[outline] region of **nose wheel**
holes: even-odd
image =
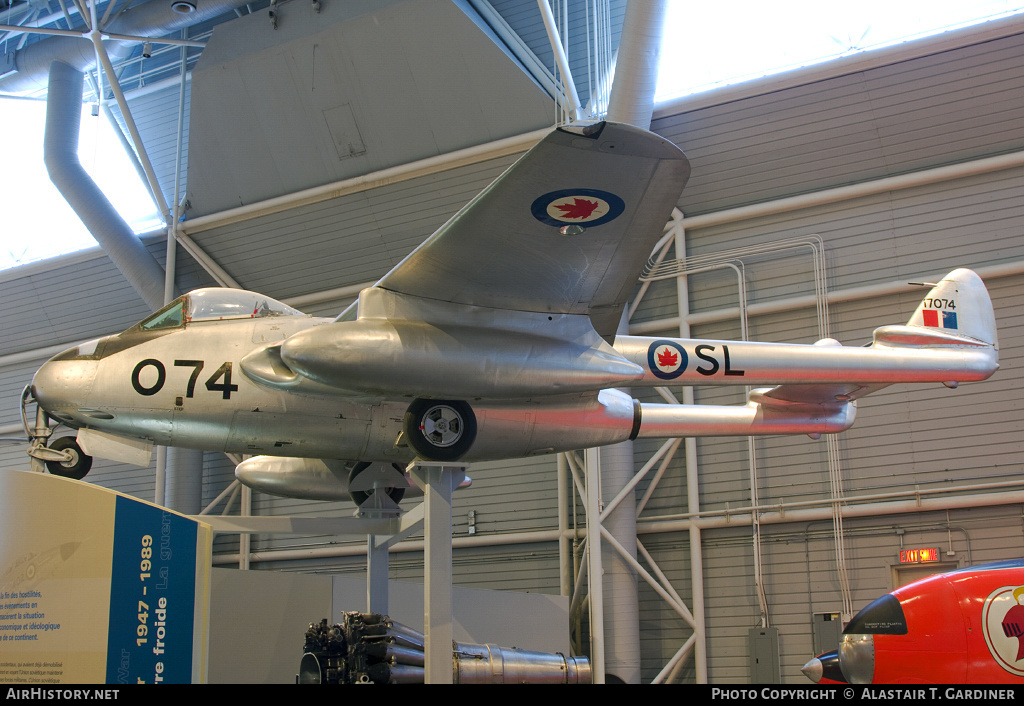
[[[49,447],[47,451],[61,453],[63,457],[61,460],[45,460],[46,466],[50,474],[79,480],[85,477],[91,468],[92,462],[92,457],[85,454],[74,437],[59,437]]]
[[[22,396],[22,419],[30,444],[27,454],[33,459],[33,465],[43,462],[49,472],[53,475],[79,480],[85,477],[91,468],[93,458],[84,452],[74,437],[58,437],[47,447],[47,442],[52,435],[47,414],[37,405],[35,428],[29,425],[26,407],[31,398],[31,388],[26,386]],[[41,471],[41,465],[33,470]]]
[[[460,458],[467,452],[474,442],[477,428],[475,415],[469,404],[463,401],[448,401],[417,399],[409,406],[404,419],[404,433],[408,443],[421,459],[437,461],[454,461]]]

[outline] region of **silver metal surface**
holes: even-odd
[[[843,674],[851,684],[870,684],[873,680],[875,663],[874,638],[871,634],[844,634],[839,647],[839,666]]]
[[[338,497],[344,485],[336,469],[359,462],[474,461],[513,458],[607,445],[634,438],[706,435],[816,434],[840,432],[853,423],[857,398],[896,382],[956,384],[988,378],[999,366],[992,304],[980,277],[968,270],[955,270],[927,293],[907,325],[880,327],[868,348],[847,348],[828,338],[812,345],[623,336],[608,344],[607,307],[616,307],[615,324],[641,263],[627,274],[624,256],[656,241],[664,221],[640,213],[668,210],[689,172],[682,154],[656,136],[625,126],[597,124],[552,133],[378,284],[361,292],[353,318],[332,321],[310,317],[260,294],[230,289],[196,290],[123,333],[79,345],[44,363],[33,380],[32,395],[49,416],[76,428],[171,446],[286,458],[278,463],[255,461],[239,473],[255,485],[305,497]],[[775,386],[752,390],[745,406],[642,404],[612,387],[693,384]],[[569,238],[558,233],[565,218],[583,220],[585,233]]]
[[[375,613],[346,612],[341,617],[341,623],[331,626],[325,620],[310,625],[305,637],[304,651],[299,672],[302,683],[436,683],[430,676],[431,650],[425,647],[426,638],[424,634],[391,620],[388,616]],[[567,657],[560,653],[546,653],[486,644],[461,643],[450,640],[437,651],[438,668],[449,683],[477,683],[588,684],[592,682],[592,669],[586,657]]]

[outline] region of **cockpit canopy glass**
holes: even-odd
[[[246,318],[260,318],[280,316],[303,315],[299,311],[281,302],[257,293],[243,290],[223,288],[205,288],[195,290],[180,297],[144,321],[140,325],[143,330],[157,330],[180,327],[188,322]]]

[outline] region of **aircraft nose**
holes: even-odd
[[[820,682],[823,675],[823,666],[820,660],[816,656],[806,663],[801,669],[802,673],[813,682],[817,683]]]
[[[78,349],[71,349],[55,357],[42,365],[33,377],[32,386],[33,397],[44,410],[53,417],[66,421],[74,417],[77,410],[85,406],[93,385],[99,361],[84,359],[76,355]]]

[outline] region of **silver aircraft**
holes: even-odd
[[[658,135],[625,125],[602,122],[554,130],[336,319],[311,317],[263,295],[234,289],[202,289],[188,293],[125,332],[79,345],[54,357],[40,368],[27,392],[40,409],[31,455],[48,459],[51,472],[81,476],[92,455],[147,465],[152,444],[254,455],[235,470],[241,482],[275,494],[324,499],[352,494],[358,503],[374,487],[366,468],[398,475],[412,459],[467,462],[527,456],[605,445],[642,437],[836,433],[853,424],[857,398],[897,382],[956,384],[986,379],[999,367],[995,319],[982,279],[969,270],[954,270],[929,291],[907,324],[879,327],[870,346],[849,348],[829,339],[805,345],[615,335],[624,305],[689,175],[689,164],[678,148]],[[643,404],[615,388],[673,385],[755,385],[744,406]],[[45,449],[47,415],[79,431]]]

